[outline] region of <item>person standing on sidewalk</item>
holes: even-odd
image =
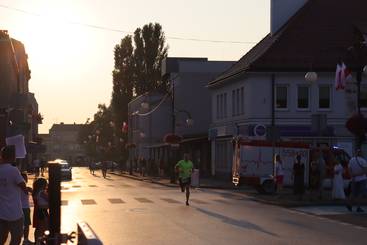
[[[28,187],[27,188],[27,193],[21,192],[21,198],[23,211],[24,223],[24,230],[23,235],[24,233],[23,241],[23,245],[26,245],[33,244],[33,243],[29,241],[29,230],[31,223],[30,210],[29,193],[32,193],[32,188]],[[22,172],[21,174],[26,184],[28,181],[28,177],[26,172]]]
[[[193,168],[193,163],[189,160],[189,156],[186,152],[184,155],[184,159],[179,161],[176,165],[175,168],[179,175],[179,181],[182,193],[183,192],[186,190],[186,205],[189,206],[190,189],[191,181],[191,176]]]
[[[303,163],[302,161],[301,163],[301,155],[297,154],[296,159],[296,160],[293,167],[294,181],[294,187],[293,185],[294,190],[294,194],[298,196],[299,200],[302,200],[303,195],[305,190],[304,185],[304,177],[305,167]]]
[[[335,158],[333,159],[334,169],[333,185],[332,190],[332,198],[335,200],[344,200],[345,198],[344,186],[344,182],[343,175],[344,169],[340,162],[338,162]]]
[[[23,213],[21,199],[21,192],[27,192],[26,184],[18,169],[11,164],[15,162],[15,146],[4,146],[1,151],[0,172],[0,244],[5,244],[10,231],[11,237],[10,245],[18,245],[21,243],[21,239],[23,235]]]
[[[365,211],[360,207],[360,200],[359,200],[367,191],[367,175],[366,177],[367,161],[362,157],[362,153],[360,149],[357,149],[355,157],[351,158],[349,162],[349,170],[352,177],[351,188],[351,193],[347,202],[346,206],[348,210],[352,212],[354,201],[356,200],[355,205],[356,203],[357,209],[356,211],[360,213]]]
[[[282,190],[283,186],[284,174],[284,170],[281,158],[279,154],[276,154],[275,159],[275,172],[277,193],[280,193]]]

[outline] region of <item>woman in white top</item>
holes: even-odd
[[[334,175],[333,182],[332,197],[333,199],[337,199],[344,200],[345,198],[344,186],[343,173],[344,169],[342,165],[336,160],[334,160]]]
[[[281,161],[280,155],[277,154],[275,157],[275,177],[277,190],[278,194],[282,189],[283,187],[284,173],[284,169],[282,163],[282,159]]]

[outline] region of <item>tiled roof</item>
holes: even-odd
[[[214,80],[209,83],[210,86],[225,82],[230,79],[234,79],[248,71],[259,72],[288,71],[307,71],[311,69],[318,71],[334,71],[337,63],[348,58],[348,54],[347,50],[353,43],[356,37],[356,30],[362,33],[367,33],[367,17],[366,13],[367,5],[367,0],[351,0],[347,1],[337,0],[309,0],[279,31],[272,35],[269,34],[247,53],[233,66]],[[355,62],[349,57],[349,66],[355,67]]]

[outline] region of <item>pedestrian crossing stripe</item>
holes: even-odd
[[[202,205],[210,204],[210,201],[211,201],[224,204],[230,204],[230,202],[226,200],[222,199],[218,199],[206,201],[205,201],[198,199],[192,198],[194,199],[190,199],[190,202],[197,204]],[[178,200],[170,198],[160,198],[159,200],[163,201],[170,204],[184,204],[186,200]],[[111,204],[123,204],[127,203],[127,201],[120,198],[107,198],[107,201]],[[98,204],[96,200],[92,199],[81,199],[79,200],[82,205],[96,205]],[[140,203],[154,203],[156,202],[152,200],[144,197],[135,197],[134,200]],[[79,201],[77,200],[61,200],[61,205],[64,206],[68,206],[73,205]],[[99,203],[104,202],[101,200],[99,200]]]

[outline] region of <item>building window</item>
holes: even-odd
[[[217,95],[216,98],[217,109],[216,112],[217,110],[216,117],[218,120],[220,117],[220,110],[219,112],[220,108],[220,100],[219,102],[220,95]]]
[[[233,90],[232,93],[232,116],[235,116],[236,114],[236,105],[235,100],[236,102],[235,94],[235,90]]]
[[[222,94],[217,95],[217,119],[223,119],[227,117],[227,95],[226,93],[222,93]]]
[[[363,108],[367,108],[367,85],[361,85],[360,96],[360,107]]]
[[[297,95],[298,93],[297,103],[297,107],[300,109],[308,109],[309,107],[309,87],[307,86],[299,86],[298,88]]]
[[[223,104],[223,118],[227,118],[227,93],[224,93],[223,101],[224,99]]]
[[[330,109],[330,86],[326,85],[320,85],[319,88],[319,108],[322,109]]]
[[[276,102],[275,104],[277,109],[287,109],[288,107],[288,87],[284,85],[279,85],[277,86],[276,87],[276,97],[275,95]]]
[[[244,102],[244,87],[241,87],[241,109],[240,113],[243,114],[244,114],[244,105],[245,107]]]
[[[234,90],[232,90],[232,116],[238,116],[244,114],[244,88],[242,87]]]
[[[236,115],[239,115],[240,109],[240,90],[238,89],[236,89]]]

